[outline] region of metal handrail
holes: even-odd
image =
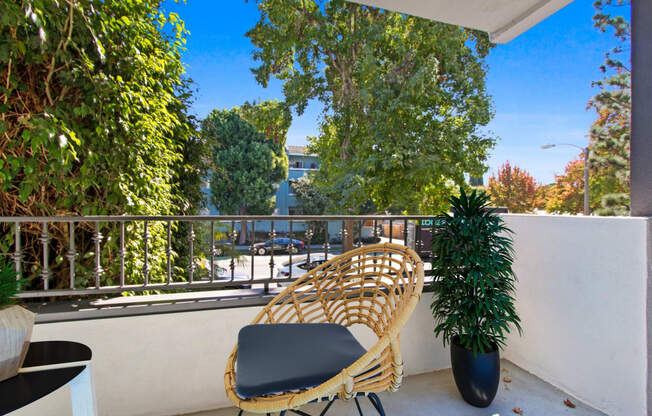
[[[362,228],[364,222],[373,221],[373,236],[379,237],[379,223],[389,222],[389,242],[398,240],[393,235],[393,224],[399,222],[404,225],[403,242],[407,244],[407,225],[409,221],[433,219],[433,216],[371,215],[283,215],[265,216],[251,215],[161,216],[114,216],[103,216],[0,217],[0,225],[7,224],[6,230],[13,233],[13,253],[1,253],[13,260],[18,280],[24,275],[24,258],[28,248],[33,262],[38,252],[39,284],[26,289],[16,297],[29,298],[99,296],[124,292],[165,291],[187,291],[215,289],[247,285],[262,285],[266,293],[272,284],[294,282],[299,276],[293,276],[292,260],[297,223],[303,223],[306,228],[304,236],[307,241],[307,262],[314,253],[312,241],[316,231],[309,224],[317,222],[326,223],[339,222],[341,226],[339,234],[343,241],[347,236],[347,223],[352,221],[359,224],[357,237],[353,235],[353,242],[358,247],[363,245]],[[126,274],[125,267],[127,253],[125,223],[142,223],[142,251],[137,253],[142,261],[142,282],[135,282]],[[188,267],[184,276],[174,276],[172,264],[172,223],[189,222],[189,231],[187,236],[188,252]],[[254,246],[256,238],[256,222],[267,221],[271,224],[267,235],[271,241],[268,277],[255,276],[254,257]],[[249,225],[251,272],[247,279],[236,279],[236,257],[236,223],[245,222]],[[196,223],[210,223],[210,246],[205,254],[210,262],[210,271],[206,280],[198,280],[195,268],[195,227]],[[281,278],[275,275],[275,242],[279,237],[273,225],[286,221],[289,226],[289,275]],[[67,277],[55,276],[52,267],[51,244],[53,237],[50,232],[49,224],[68,224],[66,250],[60,251],[66,246],[59,242],[60,256],[68,262]],[[225,234],[230,238],[231,254],[227,266],[229,270],[228,276],[217,276],[215,265],[217,254],[215,241],[215,223],[230,224],[230,230]],[[117,278],[118,284],[111,284],[107,275],[109,271],[101,255],[103,246],[112,236],[103,234],[108,230],[101,223],[114,224],[119,230],[117,256],[115,262],[119,262]],[[150,251],[155,235],[151,234],[149,226],[154,223],[164,223],[165,229],[161,241],[165,247],[165,259],[155,259]],[[79,259],[83,257],[90,263],[89,255],[93,256],[90,266],[91,284],[81,288],[77,278]],[[24,225],[39,224],[39,234],[30,247],[25,247],[22,237]],[[78,246],[75,240],[83,223],[90,225],[83,231],[89,237],[88,250]],[[326,258],[332,249],[326,225],[324,242],[321,248]],[[158,261],[166,276],[152,276],[151,269]],[[51,284],[53,277],[58,277],[58,288],[52,288]],[[65,287],[60,284],[66,280]]]
[[[0,223],[33,222],[114,222],[141,221],[200,221],[204,222],[209,221],[241,221],[245,220],[250,221],[290,221],[299,222],[310,221],[375,220],[421,220],[432,219],[434,215],[317,215],[313,216],[309,215],[272,215],[268,216],[260,215],[204,215],[182,216],[144,216],[122,215],[111,215],[109,216],[39,216],[34,217],[26,216],[22,216],[0,217]]]

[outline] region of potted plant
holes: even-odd
[[[505,346],[505,336],[513,325],[521,333],[520,321],[514,306],[515,276],[512,270],[513,256],[511,233],[502,220],[489,206],[489,196],[484,192],[473,191],[467,195],[464,189],[460,189],[460,197],[450,197],[451,213],[438,216],[433,235],[433,255],[432,266],[434,278],[432,285],[434,299],[431,305],[432,312],[436,322],[435,335],[442,336],[444,343],[451,345],[451,361],[455,382],[464,400],[475,406],[486,407],[493,401],[499,384],[500,371],[499,350]]]
[[[20,285],[26,282],[26,280],[16,280],[16,274],[10,264],[0,263],[0,381],[15,376],[22,365],[30,342],[35,314],[20,306],[14,305],[14,296],[20,291]]]

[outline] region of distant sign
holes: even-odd
[[[437,218],[431,219],[415,220],[415,228],[414,232],[415,236],[413,247],[422,259],[428,259],[432,258],[432,236],[435,229],[439,224]],[[504,207],[490,207],[493,211],[495,213],[501,214],[510,212]]]
[[[415,231],[416,238],[415,239],[415,250],[423,260],[432,258],[432,237],[433,229],[435,222],[433,219],[428,219],[426,220],[420,220],[416,222]]]

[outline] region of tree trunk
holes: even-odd
[[[241,224],[241,228],[239,236],[238,244],[242,245],[246,244],[247,234],[248,229],[247,228],[247,221],[242,219]],[[243,204],[240,209],[240,214],[238,215],[247,215],[246,210],[246,208]]]
[[[355,221],[351,220],[345,220],[344,223],[344,227],[346,232],[342,240],[342,249],[343,253],[352,250],[354,247],[354,229]]]

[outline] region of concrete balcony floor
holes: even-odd
[[[571,396],[518,367],[509,361],[503,360],[502,365],[500,386],[496,398],[490,407],[484,409],[476,408],[465,403],[457,391],[451,370],[449,369],[407,377],[399,391],[395,393],[384,393],[380,395],[387,415],[467,416],[491,416],[498,415],[503,416],[516,415],[513,409],[518,408],[522,410],[523,415],[555,415],[596,416],[605,414],[588,406]],[[331,416],[358,416],[354,401],[344,402],[336,401],[327,414]],[[238,411],[234,408],[228,408],[191,414],[195,416],[236,416]],[[359,399],[365,415],[373,416],[378,415],[366,398]],[[300,409],[314,415],[319,414],[325,403],[306,405]],[[577,406],[574,408],[567,407],[564,403],[565,398],[570,400]],[[502,381],[506,377],[512,381],[508,383]]]

